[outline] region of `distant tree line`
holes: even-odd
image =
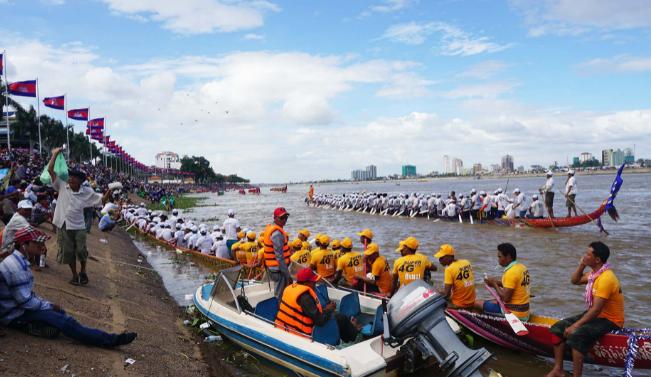
[[[194,173],[195,180],[200,183],[249,183],[249,180],[240,177],[234,174],[226,175],[216,173],[210,165],[210,163],[204,156],[188,156],[186,155],[181,158],[181,166],[180,170]]]

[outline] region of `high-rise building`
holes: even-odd
[[[373,180],[377,179],[377,167],[374,165],[370,165],[365,168],[368,176],[368,178],[366,179]]]
[[[450,165],[450,159],[448,155],[444,155],[443,158],[443,170],[444,174],[447,174],[451,172]]]
[[[455,157],[455,158],[452,159],[451,164],[452,171],[450,172],[458,175],[462,175],[463,173],[463,163],[461,159]]]
[[[416,170],[416,166],[412,165],[403,165],[402,168],[402,177],[414,177],[417,175]]]
[[[613,151],[612,158],[613,166],[620,166],[624,163],[625,157],[625,152],[620,149],[616,149],[618,150]]]
[[[472,171],[473,175],[481,174],[482,170],[483,170],[482,167],[481,163],[474,163],[473,166]]]
[[[626,148],[624,151],[624,163],[629,164],[633,164],[635,163],[635,159],[634,152],[631,148]]]
[[[580,159],[580,163],[584,163],[592,160],[593,158],[592,154],[588,152],[582,152],[579,157]]]
[[[580,159],[580,157],[573,157],[573,161],[572,166],[579,166],[581,162]]]
[[[602,152],[602,156],[601,160],[602,166],[608,167],[609,166],[613,166],[613,149],[603,149]]]
[[[504,156],[503,156],[501,160],[501,170],[508,173],[513,172],[514,170],[513,156],[512,156],[508,154]]]

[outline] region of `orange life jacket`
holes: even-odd
[[[317,297],[315,292],[308,286],[295,283],[286,287],[283,293],[276,318],[275,323],[278,327],[299,331],[306,334],[311,335],[314,325],[312,319],[306,316],[298,302],[298,298],[307,291],[315,301],[319,312],[322,312],[322,308]]]
[[[288,244],[288,236],[286,232],[279,226],[275,224],[268,224],[265,229],[263,237],[264,251],[264,261],[266,267],[278,267],[279,265],[278,261],[276,258],[272,241],[271,236],[273,232],[278,231],[284,236],[283,253],[283,258],[286,265],[289,266],[290,261],[291,251]]]

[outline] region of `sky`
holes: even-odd
[[[363,0],[295,1],[249,0],[0,0],[0,49],[6,50],[8,82],[38,78],[41,96],[67,95],[69,108],[91,106],[91,116],[105,116],[110,136],[144,164],[153,164],[155,153],[168,150],[183,155],[205,155],[217,172],[242,175],[257,183],[349,178],[351,170],[375,164],[379,175],[399,174],[402,164],[416,164],[419,174],[443,170],[443,154],[463,159],[464,166],[496,164],[504,154],[513,154],[515,165],[564,163],[585,151],[600,157],[602,149],[635,147],[636,158],[651,156],[651,3],[646,0]],[[63,120],[63,111],[41,109],[43,113]],[[16,98],[27,106],[35,100]],[[85,126],[79,121],[74,128],[81,132]]]

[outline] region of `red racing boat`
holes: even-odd
[[[503,318],[462,310],[447,309],[447,314],[461,325],[477,335],[500,346],[517,351],[521,351],[545,357],[553,357],[552,333],[548,330],[558,319],[542,316],[532,315],[529,321],[523,323],[529,331],[528,335],[518,336],[514,333],[507,321]],[[624,367],[629,348],[627,343],[630,335],[622,335],[610,333],[603,336],[593,347],[585,361],[595,364],[614,367]],[[636,342],[639,348],[634,361],[635,368],[646,369],[651,369],[651,332],[641,329],[637,330],[633,329],[629,333],[642,337]],[[567,353],[566,358],[571,361],[571,354]]]
[[[584,214],[580,216],[547,218],[537,219],[520,218],[510,219],[496,219],[495,222],[502,224],[506,224],[516,226],[520,224],[531,227],[538,228],[545,228],[568,227],[576,226],[586,224],[592,221],[597,221],[606,211],[606,206],[607,200],[605,200],[598,209],[588,214]]]

